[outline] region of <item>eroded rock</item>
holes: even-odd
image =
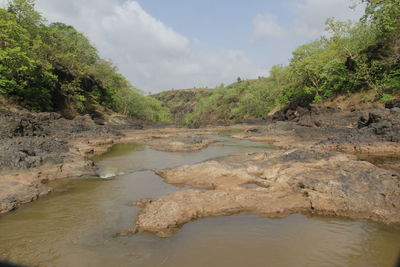
[[[81,138],[91,139],[96,138],[104,139],[111,136],[117,138],[122,134],[107,127],[96,125],[90,116],[78,116],[72,120],[68,120],[55,113],[32,113],[21,111],[0,110],[0,213],[7,212],[50,192],[52,188],[47,185],[48,181],[63,178],[87,175],[92,176],[96,175],[93,163],[85,158],[85,154],[78,153],[79,148],[72,145],[71,141]]]
[[[400,117],[396,110],[380,109],[376,109],[362,115],[359,120],[357,129],[353,129],[347,133],[340,133],[335,136],[330,137],[316,144],[315,147],[327,150],[333,150],[351,153],[359,153],[380,154],[384,153],[395,154],[400,154]]]
[[[181,226],[189,221],[205,217],[227,215],[243,212],[253,213],[261,216],[280,217],[299,212],[322,214],[368,219],[389,223],[400,222],[400,178],[398,173],[380,169],[368,162],[358,161],[355,156],[335,152],[325,153],[316,151],[296,149],[292,150],[281,150],[237,155],[192,165],[188,165],[176,168],[156,171],[159,175],[163,177],[167,183],[188,185],[194,188],[209,189],[205,193],[194,190],[183,190],[167,196],[138,202],[143,207],[134,224],[132,232],[150,232],[162,237],[172,236]]]
[[[50,164],[47,166],[40,168],[31,168],[27,170],[22,170],[4,173],[0,172],[0,214],[19,208],[23,204],[31,202],[37,199],[41,196],[45,195],[52,191],[52,187],[48,186],[48,182],[58,179],[83,176],[92,176],[96,175],[94,167],[91,161],[86,160],[80,157],[69,156],[65,156],[64,160],[60,163],[56,164]]]
[[[216,130],[202,131],[193,131],[185,129],[176,129],[159,130],[140,131],[132,133],[128,133],[125,141],[133,142],[150,146],[151,147],[156,150],[168,152],[188,152],[200,150],[208,147],[212,143],[217,142],[213,139],[206,136],[209,135],[217,135]]]
[[[215,142],[214,140],[201,136],[181,135],[155,140],[150,140],[144,143],[148,145],[157,150],[171,152],[187,152],[199,150],[206,148],[210,144]]]

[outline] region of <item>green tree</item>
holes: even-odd
[[[378,32],[378,37],[381,39],[385,39],[389,37],[393,34],[399,31],[400,21],[400,0],[362,0],[362,2],[366,4],[365,14],[362,20],[366,23],[370,23],[377,28]]]
[[[42,110],[51,109],[51,92],[54,88],[56,77],[52,74],[50,65],[45,62],[38,61],[32,58],[31,42],[31,38],[26,29],[20,26],[15,16],[0,8],[0,45],[2,49],[0,51],[0,92],[10,97],[21,97],[22,101],[29,102],[30,107],[34,110]]]
[[[15,15],[17,21],[19,25],[20,25],[29,31],[31,35],[35,36],[39,34],[39,30],[38,26],[42,24],[44,20],[40,14],[35,9],[35,0],[10,0],[8,4],[8,12]]]

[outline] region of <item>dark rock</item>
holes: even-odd
[[[286,119],[286,117],[283,111],[280,110],[276,112],[272,115],[272,120],[275,121],[285,121]]]
[[[399,116],[400,114],[400,108],[395,107],[391,109],[390,112],[391,114]]]
[[[358,129],[366,127],[374,123],[379,122],[380,118],[381,120],[381,115],[374,113],[368,113],[368,114],[361,116],[358,122]]]
[[[259,132],[259,129],[255,128],[249,128],[251,129],[247,129],[246,132],[250,132],[254,133]]]
[[[389,109],[396,108],[400,108],[400,97],[399,99],[395,99],[385,103],[385,108]]]
[[[0,109],[0,170],[16,170],[34,168],[39,167],[45,164],[55,164],[62,163],[64,159],[64,154],[68,152],[66,142],[73,138],[86,137],[98,137],[104,135],[112,135],[117,136],[122,134],[108,126],[101,126],[101,120],[96,124],[89,115],[82,116],[78,116],[71,120],[63,118],[60,114],[54,113],[40,113],[14,112]]]
[[[287,119],[287,120],[291,121],[296,119],[297,118],[296,114],[296,110],[294,110],[290,109],[286,111],[285,116]]]
[[[349,132],[331,137],[326,140],[318,144],[320,145],[329,145],[345,147],[349,148],[353,147],[354,148],[370,144],[382,142],[400,142],[400,117],[397,112],[397,108],[393,108],[391,111],[384,109],[376,109],[362,115],[359,119],[357,129],[350,130]]]
[[[296,112],[295,113],[297,117],[302,117],[309,114],[311,112],[308,109],[304,108],[299,106],[299,107],[296,108]]]
[[[63,162],[63,153],[69,152],[65,142],[56,139],[44,138],[14,138],[12,139],[4,140],[0,145],[0,170],[6,170],[25,169],[37,167],[47,163],[55,164]]]

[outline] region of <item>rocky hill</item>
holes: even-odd
[[[195,106],[199,103],[200,99],[209,97],[214,90],[210,89],[198,88],[200,89],[187,89],[166,91],[150,96],[162,102],[164,107],[168,108],[172,114],[173,119],[175,123],[179,125],[186,124],[189,115],[195,113]]]

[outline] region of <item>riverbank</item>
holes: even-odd
[[[68,120],[55,113],[41,113],[35,114],[27,112],[6,111],[2,110],[0,114],[0,142],[0,214],[16,209],[25,203],[31,202],[51,192],[49,181],[72,177],[98,177],[97,167],[89,158],[95,155],[103,153],[114,144],[123,143],[138,143],[148,145],[160,151],[171,151],[176,152],[193,151],[205,148],[214,141],[206,136],[215,134],[214,130],[197,130],[170,128],[159,128],[153,125],[147,125],[141,122],[131,121],[123,117],[110,118],[106,123],[98,124],[88,116],[79,116],[72,120]]]

